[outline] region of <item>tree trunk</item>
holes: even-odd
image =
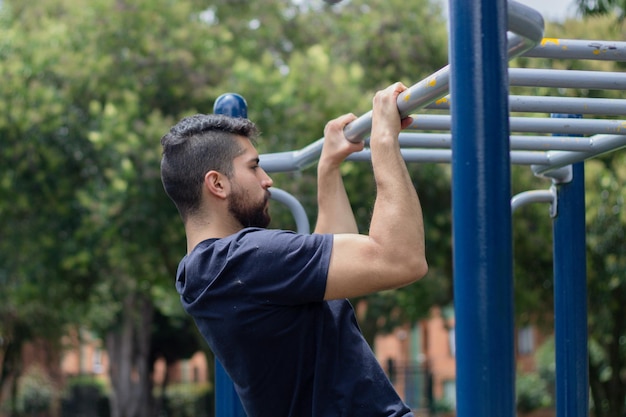
[[[590,386],[591,396],[593,400],[594,408],[594,413],[593,413],[595,417],[607,417],[604,409],[603,402],[606,396],[604,392],[602,384],[599,379],[599,369],[594,363],[593,364],[590,357],[589,364],[589,368]]]
[[[123,309],[120,317],[119,326],[109,332],[106,336],[106,345],[110,360],[110,368],[109,373],[112,386],[111,407],[111,417],[150,417],[153,403],[152,394],[153,383],[151,378],[149,361],[150,335],[153,316],[153,306],[148,298],[137,294],[129,294],[123,302]]]
[[[9,404],[9,416],[13,417],[18,415],[17,404],[17,394],[18,380],[22,372],[22,348],[23,344],[21,341],[17,342],[10,339],[5,340],[5,349],[2,356],[2,363],[0,363],[0,399],[8,390]]]

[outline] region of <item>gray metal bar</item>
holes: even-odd
[[[512,151],[510,155],[511,163],[517,165],[525,165],[542,164],[542,162],[532,162],[543,160],[544,162],[547,161],[547,157],[546,152],[532,151]]]
[[[553,187],[548,190],[533,190],[520,193],[514,196],[511,200],[511,207],[513,212],[522,207],[531,203],[551,203],[550,212],[551,217],[555,216],[557,212],[557,198],[556,191]]]
[[[452,158],[452,151],[448,149],[402,149],[401,152],[405,161],[411,163],[449,163]],[[546,152],[532,151],[513,151],[510,153],[511,163],[517,165],[549,164],[549,160]],[[351,155],[346,159],[350,161],[367,162],[371,160],[371,151],[367,148],[362,151]]]
[[[605,134],[626,135],[626,120],[610,120],[588,119],[559,119],[539,118],[511,117],[511,131],[522,132],[536,132],[541,133],[564,134],[592,135],[597,134]]]
[[[508,3],[508,22],[510,30],[516,29],[517,33],[507,32],[508,42],[508,55],[509,59],[519,56],[537,44],[542,39],[544,25],[543,16],[533,9],[511,0]],[[415,84],[399,95],[397,103],[402,117],[407,116],[412,112],[444,96],[449,91],[449,79],[450,73],[449,64],[430,76]],[[344,127],[344,133],[347,139],[353,142],[358,142],[364,139],[371,129],[371,110]]]
[[[536,47],[524,53],[523,56],[528,57],[570,59],[581,59],[598,60],[617,61],[622,62],[626,61],[626,42],[595,40],[580,40],[549,38],[544,38]]]
[[[528,132],[589,135],[596,134],[621,134],[626,135],[626,120],[607,120],[585,119],[557,119],[522,117],[510,117],[510,130],[518,132]],[[451,117],[448,115],[413,115],[413,122],[407,129],[420,130],[450,130],[451,122]]]
[[[512,0],[508,0],[507,5],[508,31],[509,31],[524,37],[530,41],[535,46],[543,39],[544,29],[544,20],[542,15],[534,9]]]
[[[530,165],[536,175],[542,175],[567,165],[597,156],[603,153],[620,149],[626,147],[626,134],[622,135],[597,135],[587,138],[557,137],[512,137],[515,148],[511,153],[511,163],[518,165]],[[321,139],[303,150],[260,155],[260,164],[267,173],[298,171],[317,161],[321,152],[322,141]],[[447,149],[402,149],[402,154],[407,162],[438,163],[448,163],[451,159],[451,151]],[[367,148],[360,152],[349,156],[347,160],[354,161],[370,161],[370,152]],[[582,148],[582,151],[560,150],[541,151],[541,140],[545,140],[546,144],[561,147]],[[433,146],[446,147],[447,138],[443,135],[435,135],[431,138]],[[406,136],[406,142],[419,141],[421,136],[412,137]],[[536,149],[522,143],[527,139],[537,145]],[[402,132],[401,137],[411,134]],[[568,119],[573,122],[583,119]],[[412,146],[419,146],[418,142]]]
[[[301,170],[316,162],[321,154],[321,152],[323,145],[323,138],[322,138],[305,147],[300,150],[275,153],[263,154],[259,156],[260,161],[260,165],[266,172],[288,172]]]
[[[618,99],[589,98],[571,97],[555,97],[547,96],[539,97],[529,96],[511,95],[509,99],[510,112],[558,113],[582,114],[605,115],[626,115],[626,100]],[[449,110],[451,101],[450,97],[446,96],[426,106],[426,109],[439,110]]]
[[[592,150],[594,145],[593,138],[589,137],[542,136],[532,136],[510,135],[510,146],[512,150],[528,150],[543,151],[556,150],[579,151],[583,152]],[[403,132],[400,134],[399,141],[401,147],[434,148],[451,149],[452,135],[448,133],[423,133]]]
[[[548,161],[543,164],[532,164],[531,167],[535,175],[544,175],[550,171],[568,165],[601,155],[601,154],[617,150],[626,147],[626,135],[596,135],[594,138],[594,150],[586,152],[551,151],[546,153]]]
[[[401,154],[406,162],[437,163],[449,163],[451,160],[451,150],[447,149],[402,149]],[[357,153],[351,154],[347,159],[348,161],[367,162],[371,161],[371,152],[369,148],[367,148]]]
[[[509,68],[509,73],[510,85],[515,86],[540,87],[568,88],[587,89],[605,89],[626,90],[626,73],[620,72],[589,71],[567,70],[535,69],[516,68]]]
[[[278,188],[273,187],[270,188],[271,198],[286,205],[290,210],[296,222],[297,232],[303,234],[310,234],[310,225],[304,208],[299,201],[294,196],[283,190]]]
[[[574,114],[613,115],[626,115],[626,100],[618,99],[589,98],[573,97],[538,97],[514,95],[509,97],[510,107],[510,111],[521,112],[569,113]]]

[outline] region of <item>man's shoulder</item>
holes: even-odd
[[[289,230],[277,229],[253,228],[245,228],[234,234],[221,239],[220,238],[211,243],[218,245],[244,244],[252,242],[257,242],[269,245],[275,244],[280,245],[290,242],[294,242],[314,241],[318,242],[324,240],[332,240],[332,235],[310,234],[302,234]]]
[[[320,266],[328,264],[333,245],[332,235],[314,234],[302,234],[287,230],[254,228],[246,228],[234,234],[220,239],[208,239],[198,244],[181,262],[189,269],[198,271],[221,270],[225,265],[229,265],[229,269],[259,268],[263,264],[263,271],[269,271],[278,268],[284,273],[284,263],[289,262],[291,272],[295,274],[294,268],[303,268],[313,259],[319,260],[315,264]]]

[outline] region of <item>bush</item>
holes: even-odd
[[[547,384],[545,380],[540,377],[538,373],[526,373],[518,376],[516,382],[517,410],[521,412],[526,413],[542,408],[549,407],[552,403],[552,399],[547,389]]]
[[[446,414],[450,413],[454,411],[455,411],[455,406],[448,400],[444,398],[442,398],[434,401],[431,408],[431,412],[435,414],[435,415]]]
[[[17,401],[18,409],[26,415],[34,415],[42,413],[46,413],[50,411],[58,393],[52,380],[44,370],[38,367],[33,366],[24,374],[20,380]]]
[[[535,354],[537,365],[537,371],[542,380],[546,382],[549,394],[554,397],[555,391],[556,375],[555,352],[554,337],[550,337],[538,348]]]
[[[214,409],[213,394],[209,384],[177,384],[168,386],[166,390],[165,408],[167,417],[212,417],[214,414]]]
[[[62,408],[61,415],[64,417],[108,417],[110,414],[109,402],[105,383],[91,376],[80,376],[71,379],[68,383],[67,391],[62,401]]]

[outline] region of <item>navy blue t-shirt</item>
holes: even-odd
[[[200,331],[232,380],[248,417],[413,416],[398,396],[359,330],[352,307],[347,300],[323,301],[332,244],[332,235],[304,235],[286,231],[247,228],[229,237],[203,241],[181,261],[178,268],[176,284],[184,308],[194,319]]]

